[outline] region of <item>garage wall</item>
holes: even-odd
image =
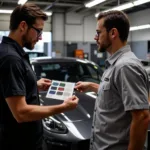
[[[6,15],[2,14],[0,16],[0,30],[3,31],[8,31],[9,29],[9,25],[10,15]]]
[[[79,15],[81,14],[71,13],[66,14],[60,13],[55,13],[54,12],[52,21],[53,39],[55,41],[64,41],[64,40],[68,42],[94,42],[94,38],[96,25],[96,19],[93,15],[87,16]]]
[[[65,24],[66,32],[66,39],[64,40],[68,41],[89,42],[94,42],[94,38],[96,26],[96,19],[93,15],[93,14],[88,15],[84,15],[72,13],[68,13],[66,16]]]
[[[62,13],[53,13],[52,20],[52,50],[54,54],[54,56],[63,56],[61,55],[65,56],[66,55],[65,46],[65,31],[64,18],[64,14]]]
[[[9,31],[9,27],[10,15],[8,14],[0,14],[0,31]],[[44,31],[51,31],[51,17],[49,17],[49,19],[45,22]]]
[[[61,13],[54,13],[53,15],[52,22],[53,40],[56,41],[76,42],[95,42],[94,39],[96,27],[96,19],[93,14],[85,15],[83,15],[75,13],[69,13],[65,14]],[[131,39],[129,35],[129,40]]]
[[[73,51],[72,49],[70,50],[70,44],[72,44],[74,45],[76,42],[77,46],[75,46],[79,49],[83,49],[85,53],[87,53],[89,57],[89,59],[91,59],[91,55],[90,53],[91,49],[91,45],[96,43],[94,39],[94,38],[96,31],[96,25],[97,21],[94,15],[92,14],[87,14],[83,15],[76,13],[69,13],[65,14],[61,13],[55,13],[53,14],[52,23],[53,43],[53,44],[52,48],[55,53],[56,51],[56,56],[67,56],[68,51]],[[129,42],[131,38],[129,34]],[[67,45],[69,45],[68,49],[67,50]],[[74,46],[71,47],[73,48]]]
[[[70,13],[66,14],[55,14],[53,20],[55,20],[53,23],[54,38],[53,39],[55,44],[53,48],[54,52],[55,50],[59,52],[59,55],[64,56],[66,55],[67,47],[67,43],[71,44],[71,43],[75,44],[76,42],[78,50],[79,49],[83,49],[85,52],[90,54],[91,45],[91,44],[95,43],[94,38],[96,26],[96,19],[93,14],[85,15],[83,15],[75,13]],[[142,59],[143,59],[147,56],[148,50],[147,41],[150,40],[150,29],[147,29],[143,30],[131,32],[130,32],[128,40],[131,45],[134,52],[139,58],[140,55]],[[150,8],[146,10],[137,12],[136,13],[128,14],[131,26],[140,25],[150,23],[150,18],[149,16],[150,12]],[[141,56],[141,47],[142,49],[143,55]],[[90,55],[89,54],[89,57],[90,59]],[[135,45],[140,45],[138,46]]]
[[[150,9],[145,9],[147,10],[137,12],[135,13],[129,14],[129,15],[131,26],[141,25],[148,24],[150,23],[150,14],[149,16],[150,12]],[[141,30],[135,31],[131,33],[132,35],[131,41],[141,41],[150,40],[150,29],[143,29],[145,30]]]
[[[68,50],[72,51],[73,54],[74,49],[69,49],[72,48],[82,49],[85,51],[83,52],[89,53],[90,51],[90,43],[95,43],[94,39],[96,24],[96,18],[92,15],[94,14],[87,15],[83,15],[75,13],[69,13],[65,14],[61,13],[55,13],[53,14],[52,23],[52,27],[53,43],[52,50],[56,52],[56,56],[67,56]],[[71,46],[71,44],[73,45],[75,46]],[[76,43],[76,47],[75,45]]]
[[[148,53],[148,51],[149,47],[148,49],[148,42],[150,39],[150,29],[142,29],[144,30],[139,30],[132,32],[131,33],[130,39],[132,47],[133,52],[137,55],[138,58],[143,59],[147,59],[149,51]],[[131,26],[141,25],[148,24],[150,23],[150,9],[146,9],[146,10],[141,11],[130,14],[129,13],[130,22]]]

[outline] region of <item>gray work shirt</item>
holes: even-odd
[[[98,91],[98,95],[95,106],[95,111],[93,120],[92,131],[92,135],[90,147],[91,150],[127,150],[129,142],[129,134],[130,126],[132,118],[130,111],[132,110],[149,109],[148,104],[148,90],[149,92],[148,77],[146,72],[143,68],[141,63],[137,57],[132,53],[129,45],[126,45],[106,60],[106,64],[107,68],[103,75],[99,90]]]

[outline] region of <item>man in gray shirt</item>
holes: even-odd
[[[106,61],[106,69],[103,75],[100,85],[90,82],[78,82],[75,88],[82,92],[89,90],[97,92],[98,96],[96,101],[92,129],[92,134],[90,148],[92,150],[143,150],[149,121],[148,90],[149,92],[148,77],[146,72],[143,68],[141,63],[136,56],[132,53],[129,45],[127,45],[127,40],[130,26],[128,18],[123,12],[119,11],[110,11],[108,12],[100,13],[97,20],[97,26],[95,39],[97,43],[99,51],[101,52],[105,51],[109,52],[110,56]]]

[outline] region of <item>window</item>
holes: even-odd
[[[42,77],[47,78],[53,80],[66,81],[70,82],[87,81],[92,81],[98,83],[99,83],[100,80],[98,72],[96,68],[94,68],[94,66],[89,64],[85,64],[77,62],[71,62],[73,63],[67,62],[50,62],[46,63],[43,63],[35,64],[34,67],[35,72],[38,77]]]

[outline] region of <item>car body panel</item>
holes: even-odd
[[[64,116],[60,114],[57,115],[58,118],[62,121],[72,122],[86,120],[92,118],[94,109],[95,102],[95,98],[91,97],[92,96],[87,95],[84,93],[75,92],[74,94],[78,97],[80,101],[79,100],[79,104],[76,109],[66,112],[64,112],[65,116]],[[42,92],[44,93],[40,93],[40,99],[43,105],[55,105],[60,104],[64,101],[61,100],[46,98],[46,93]],[[67,117],[68,119],[68,120],[66,119]]]

